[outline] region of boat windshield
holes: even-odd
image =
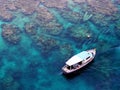
[[[77,64],[81,65],[82,63],[82,61]]]
[[[76,64],[71,66],[66,65],[65,67],[69,70],[76,69],[79,65],[80,64]]]
[[[66,65],[66,68],[70,70],[71,68],[71,66]]]
[[[73,69],[75,67],[66,65],[64,66],[69,70]]]

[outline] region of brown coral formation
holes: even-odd
[[[3,9],[1,9],[0,12],[3,12],[1,13],[0,14],[0,19],[6,21],[11,21],[13,19],[13,15],[8,11],[6,11]],[[1,8],[1,7],[0,6],[0,8]]]
[[[68,0],[42,0],[45,6],[49,7],[62,9],[66,7],[67,5]]]
[[[114,2],[118,4],[120,4],[120,0],[115,0]]]
[[[49,33],[47,34],[57,35],[61,33],[63,29],[62,25],[56,22],[57,21],[53,21],[48,23],[47,23],[43,26],[44,30],[44,32]]]
[[[0,3],[0,19],[6,21],[11,21],[14,17],[10,11],[9,10],[10,8],[11,10],[16,9],[13,4],[13,2],[9,2],[6,0],[1,0]],[[8,8],[9,8],[9,9],[8,9]]]
[[[36,35],[37,33],[37,26],[38,28],[37,24],[33,23],[26,23],[25,26],[25,32],[29,35]]]
[[[8,42],[12,43],[13,44],[17,44],[20,40],[21,39],[20,36],[20,29],[17,27],[9,24],[5,24],[3,25],[2,26],[2,37]]]
[[[112,2],[113,1],[107,0],[87,0],[88,5],[89,5],[93,8],[95,12],[98,12],[106,15],[110,15],[116,12],[117,10],[117,9]]]
[[[76,27],[68,29],[70,30],[70,37],[71,37],[76,40],[81,39],[88,38],[88,35],[91,35],[91,33],[87,28],[79,27],[74,28]]]
[[[38,23],[41,28],[43,28],[43,31],[41,32],[45,32],[53,35],[57,35],[60,34],[60,33],[63,28],[61,24],[57,23],[57,22],[54,18],[53,14],[51,13],[49,12],[51,11],[47,11],[49,10],[45,7],[40,7],[37,9],[37,13],[38,13],[36,18],[36,22]]]
[[[10,12],[13,11],[14,11],[18,9],[23,13],[26,14],[31,14],[35,12],[40,2],[39,0],[10,0],[12,1],[8,0],[1,0],[0,3],[0,13],[1,11],[0,15],[1,19],[8,21],[10,21],[13,17],[12,13]]]
[[[37,10],[37,15],[36,19],[40,21],[41,22],[48,22],[52,20],[53,19],[53,15],[50,13],[46,7],[39,7]]]
[[[16,7],[20,9],[24,14],[31,14],[36,11],[36,9],[40,2],[38,1],[40,0],[16,0],[15,3]]]
[[[85,3],[87,1],[85,0],[72,0],[76,3]]]
[[[4,0],[3,2],[2,0],[2,4],[4,1],[4,7],[5,5],[6,9],[13,11],[17,10],[17,6],[16,8],[14,0],[9,1],[11,0]]]
[[[105,15],[97,13],[94,13],[93,17],[91,19],[96,25],[103,26],[107,26],[109,22],[107,21],[110,20],[106,18]]]
[[[38,48],[39,49],[40,49],[42,53],[48,53],[48,52],[56,47],[58,43],[58,41],[48,36],[40,35],[38,37],[38,35],[34,37],[33,38],[34,43]]]
[[[76,23],[80,22],[81,19],[82,21],[82,15],[81,14],[77,12],[73,12],[72,10],[68,9],[66,10],[61,10],[60,12],[63,18],[64,18],[71,22]]]

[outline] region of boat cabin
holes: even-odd
[[[76,55],[75,55],[69,59],[66,63],[65,67],[69,70],[75,69],[82,65],[84,63],[88,61],[88,58],[89,60],[92,56],[92,54],[86,51],[84,51],[80,53]]]

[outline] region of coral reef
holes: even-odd
[[[43,53],[47,53],[51,52],[51,50],[56,48],[59,42],[56,40],[48,36],[41,35],[37,36],[39,35],[35,36],[34,35],[33,40],[34,44],[36,45],[38,50],[40,49],[41,51],[41,53],[45,54]]]
[[[18,90],[19,86],[18,82],[14,81],[13,77],[9,75],[4,77],[3,76],[1,83],[0,81],[1,85],[2,88],[0,89],[7,90]]]
[[[43,31],[42,30],[40,31],[44,32],[54,35],[57,35],[61,32],[62,28],[62,26],[58,23],[56,21],[53,16],[50,12],[49,10],[48,12],[48,9],[44,7],[40,7],[37,9],[37,13],[38,13],[36,17],[36,22],[42,29],[43,27]]]
[[[106,85],[110,83],[110,89],[118,89],[120,81],[119,78],[119,59],[120,47],[118,47],[120,44],[119,40],[120,38],[120,4],[120,0],[0,0],[0,24],[1,26],[0,31],[1,31],[0,44],[0,90],[46,90],[50,89],[52,90],[56,90],[61,87],[63,90],[67,90],[72,89],[68,86],[72,85],[68,81],[72,82],[77,81],[77,83],[72,83],[74,89],[82,90],[85,86],[85,89],[89,88],[92,89],[101,90],[108,89],[109,85]],[[97,54],[93,63],[89,66],[83,70],[80,70],[81,75],[74,76],[79,78],[67,78],[62,75],[61,68],[70,57],[79,52],[83,50],[87,50],[91,48],[97,48]],[[82,83],[82,87],[78,86]],[[110,69],[115,69],[111,71]],[[96,82],[91,82],[94,80]],[[115,74],[117,74],[115,78]]]
[[[92,37],[91,36],[92,33],[90,32],[91,31],[86,28],[82,27],[73,27],[69,29],[69,35],[72,39],[76,40],[80,40],[78,41],[82,40],[82,41],[86,38]]]
[[[112,15],[113,16],[106,17],[106,15],[104,14],[97,13],[93,12],[93,15],[91,19],[90,20],[96,25],[103,26],[107,26],[113,23],[112,22],[112,21],[116,21],[118,17],[119,18],[120,17],[117,13]]]
[[[107,0],[102,1],[104,0],[87,0],[88,5],[89,5],[93,8],[95,12],[101,13],[107,15],[111,15],[117,11],[117,9],[112,2],[113,1]]]
[[[48,22],[52,20],[53,19],[53,15],[50,13],[46,7],[40,7],[37,9],[37,13],[36,20],[37,20],[41,23],[40,24],[44,23],[43,24],[46,22]]]
[[[62,32],[63,28],[61,24],[60,24],[55,21],[50,21],[52,22],[47,23],[46,22],[44,26],[42,26],[44,30],[43,32],[45,32],[52,35],[58,35]]]
[[[87,1],[85,0],[72,0],[76,3],[85,3]]]
[[[38,25],[34,23],[26,23],[25,26],[25,32],[29,35],[36,35],[37,33]]]
[[[22,13],[27,14],[27,15],[30,14],[34,13],[36,11],[37,7],[39,4],[40,3],[39,0],[23,0],[25,1],[20,0],[16,0],[15,2],[15,6],[20,9]]]
[[[53,21],[46,23],[42,22],[42,25],[40,21],[39,24],[39,25],[42,29],[39,30],[40,32],[49,34],[54,35],[58,35],[62,32],[63,28],[63,26],[55,21],[54,19]]]
[[[31,58],[34,60],[30,60],[29,64],[29,68],[40,68],[38,67],[42,68],[42,64],[41,64],[40,60],[36,60],[35,58]]]
[[[1,3],[0,4],[0,19],[4,21],[12,21],[13,17],[14,18],[13,14],[9,11],[7,9],[5,6],[7,4]]]
[[[5,21],[10,21],[14,18],[12,10],[13,11],[15,11],[19,9],[19,11],[21,11],[23,13],[29,15],[27,14],[31,14],[35,12],[40,2],[39,0],[30,0],[32,1],[27,0],[21,1],[23,0],[1,0],[0,3],[1,1],[0,6],[0,13],[1,11],[0,15],[0,19],[1,19]]]
[[[115,33],[118,38],[120,38],[120,21],[118,20],[115,25]]]
[[[118,0],[114,1],[118,4],[120,4],[120,0]]]
[[[66,58],[72,57],[71,56],[73,53],[73,49],[71,45],[69,44],[64,44],[59,47],[60,49],[60,55],[64,56]]]
[[[11,0],[5,2],[7,3],[5,5],[6,9],[7,9],[11,11],[17,11],[18,8],[16,6],[14,0],[9,1]]]
[[[92,21],[97,25],[103,26],[107,26],[108,24],[109,23],[107,18],[108,18],[110,17],[105,17],[105,15],[104,14],[94,13],[93,17],[91,18],[91,22]]]
[[[60,13],[63,18],[71,22],[75,23],[79,23],[82,19],[82,15],[81,14],[77,12],[73,12],[73,11],[69,9],[64,9],[66,10],[60,10]]]
[[[2,27],[2,36],[4,39],[5,40],[8,42],[9,42],[13,44],[15,44],[19,43],[21,38],[20,35],[21,32],[19,28],[13,25],[7,24],[3,24]]]
[[[115,25],[117,29],[119,29],[120,31],[120,20],[118,20]]]
[[[67,6],[67,2],[69,1],[65,0],[48,0],[50,1],[46,0],[43,0],[44,5],[48,7],[57,8],[62,9],[66,7]]]
[[[53,16],[52,12],[51,14],[50,11],[45,7],[40,7],[37,9],[37,13],[38,13],[36,17],[36,21],[35,22],[44,30],[41,30],[41,32],[45,32],[49,34],[56,35],[60,34],[63,28],[62,25],[57,22]]]

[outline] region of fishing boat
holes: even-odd
[[[73,56],[67,61],[65,67],[64,65],[62,69],[64,74],[69,74],[74,72],[80,69],[85,66],[93,60],[96,54],[96,49],[93,49],[89,50],[83,51]]]

